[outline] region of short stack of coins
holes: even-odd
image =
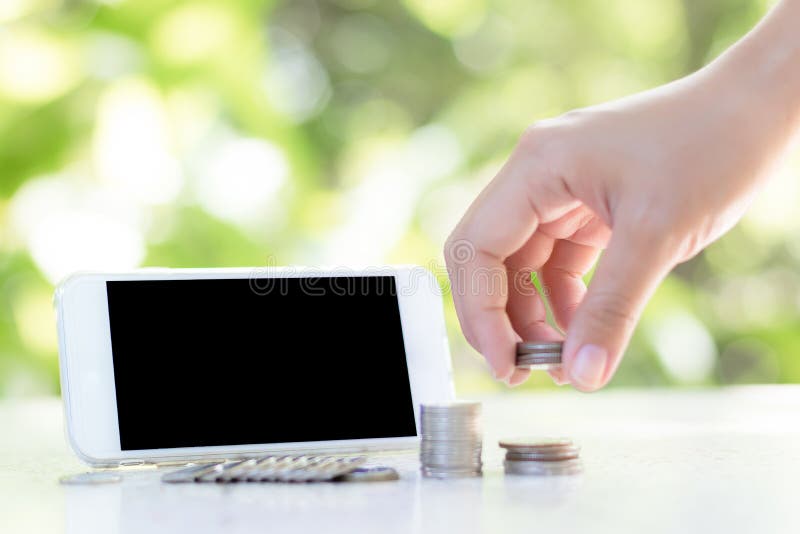
[[[482,472],[482,433],[480,420],[481,414],[481,406],[479,402],[456,401],[447,403],[425,404],[421,405],[421,438],[420,451],[421,469],[423,476],[435,478],[456,478],[480,476]]]
[[[562,352],[563,342],[559,341],[555,342],[522,342],[517,344],[516,366],[536,370],[545,370],[560,366],[562,362]]]
[[[504,463],[505,473],[511,475],[545,476],[550,475],[569,475],[578,474],[583,470],[579,456],[579,448],[568,438],[526,438],[520,439],[500,440],[499,446],[507,450]]]

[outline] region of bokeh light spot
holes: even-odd
[[[0,95],[4,95],[13,100],[25,103],[39,103],[51,100],[65,93],[79,81],[80,67],[77,51],[69,42],[52,36],[40,30],[17,28],[0,31]]]

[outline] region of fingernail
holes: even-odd
[[[596,389],[601,386],[606,365],[607,355],[606,351],[601,347],[592,344],[582,346],[576,355],[570,370],[571,381],[586,389]]]

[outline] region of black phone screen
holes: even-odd
[[[394,276],[339,276],[335,277],[108,281],[107,291],[121,450],[130,450],[399,437],[416,435],[412,397]]]

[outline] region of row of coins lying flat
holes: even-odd
[[[162,477],[162,481],[170,483],[193,482],[212,482],[221,483],[244,482],[316,482],[334,480],[361,468],[368,459],[364,456],[330,456],[289,455],[285,456],[270,456],[220,463],[194,466],[168,473]]]

